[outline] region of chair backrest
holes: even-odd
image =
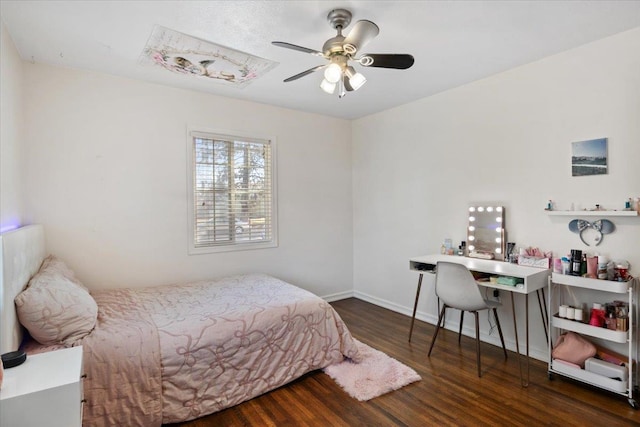
[[[437,263],[435,290],[436,294],[447,306],[461,310],[474,311],[488,308],[488,307],[471,272],[463,265],[455,263],[441,261]]]

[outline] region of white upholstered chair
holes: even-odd
[[[465,311],[472,312],[475,316],[476,352],[478,377],[481,377],[479,322],[478,312],[482,310],[493,310],[505,357],[507,359],[507,353],[502,332],[497,313],[497,307],[501,306],[500,302],[483,299],[479,287],[470,271],[464,265],[448,262],[437,262],[435,292],[439,299],[443,303],[434,335],[433,335],[428,355],[430,357],[447,308],[453,308],[461,310],[461,319],[460,332],[462,327],[463,315]]]

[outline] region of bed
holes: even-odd
[[[43,228],[34,224],[2,235],[2,321],[0,347],[2,353],[14,350],[21,345],[29,354],[71,346],[82,345],[86,377],[84,381],[85,405],[82,424],[94,426],[108,425],[153,426],[190,420],[227,408],[279,387],[309,372],[341,361],[346,357],[358,362],[359,356],[355,341],[339,316],[328,303],[313,294],[271,276],[260,274],[243,275],[187,284],[134,289],[118,289],[89,292],[62,261],[53,256],[45,256]],[[23,340],[24,325],[34,339]]]

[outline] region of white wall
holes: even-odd
[[[22,62],[4,25],[0,19],[0,53],[1,57],[0,66],[0,231],[20,225],[24,214],[22,192],[24,181],[22,171],[24,158],[22,140],[23,114],[22,91],[23,71]]]
[[[572,248],[587,249],[567,228],[568,218],[548,217],[542,210],[550,198],[566,209],[570,203],[620,208],[627,197],[640,197],[640,30],[636,29],[417,102],[351,122],[82,71],[21,62],[2,27],[2,148],[1,217],[3,226],[12,221],[44,223],[49,251],[66,259],[89,287],[140,286],[205,278],[252,271],[265,271],[325,296],[349,295],[354,287],[358,296],[408,314],[412,308],[417,276],[408,270],[409,257],[437,252],[444,237],[464,240],[467,205],[476,202],[494,202],[506,205],[509,240],[562,254]],[[186,159],[185,128],[191,124],[277,136],[278,162],[280,246],[274,249],[194,256],[187,256]],[[570,170],[571,141],[609,137],[609,175],[572,178]],[[631,261],[634,275],[640,275],[640,218],[621,218],[613,220],[619,229],[597,248],[601,253]],[[436,315],[432,281],[426,280],[418,316],[433,321]],[[539,325],[531,344],[537,356],[547,354]],[[503,314],[507,339],[513,340],[508,303]]]
[[[356,295],[405,313],[411,313],[418,275],[408,270],[410,257],[438,252],[444,238],[449,237],[458,242],[465,239],[466,215],[469,204],[482,202],[503,204],[506,208],[506,225],[510,241],[563,255],[573,248],[592,252],[596,249],[587,247],[566,227],[571,217],[550,217],[543,211],[549,198],[556,201],[560,208],[568,209],[571,203],[589,208],[598,203],[608,208],[622,208],[627,197],[640,197],[640,29],[636,29],[391,110],[353,121],[354,281]],[[613,218],[618,231],[606,236],[597,249],[602,254],[629,260],[635,275],[640,275],[640,218]],[[608,137],[609,172],[606,176],[571,177],[571,142]],[[433,281],[430,276],[423,288],[419,309],[420,317],[435,323],[436,304],[433,292]],[[534,334],[531,348],[541,358],[546,357],[546,345],[539,320],[537,302],[530,301]],[[513,344],[513,331],[508,300],[503,311],[503,328]]]
[[[163,284],[250,272],[267,272],[323,296],[352,291],[352,226],[350,121],[336,119],[89,72],[25,63],[26,147],[28,151],[26,206],[28,221],[44,224],[49,252],[65,258],[89,288]],[[186,129],[188,125],[199,125],[214,129],[239,130],[277,138],[279,248],[187,256],[187,191]]]

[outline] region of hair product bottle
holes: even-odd
[[[580,276],[582,257],[582,251],[573,249],[571,251],[571,255],[570,274],[573,275]]]

